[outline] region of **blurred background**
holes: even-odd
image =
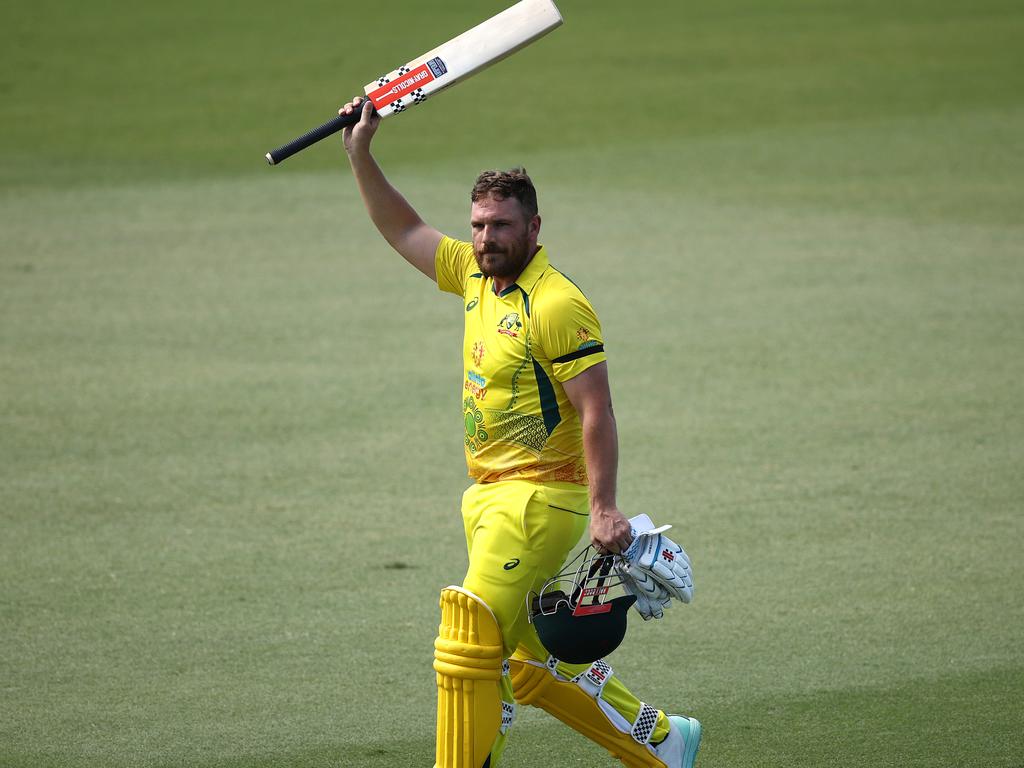
[[[694,561],[697,599],[655,623],[636,622],[610,662],[644,700],[705,723],[700,766],[1022,766],[1024,480],[1024,7],[1008,0],[729,0],[712,4],[559,0],[565,26],[486,72],[383,125],[374,147],[383,168],[427,220],[451,235],[468,237],[468,190],[480,170],[524,164],[539,187],[543,243],[595,304],[604,326],[621,440],[619,506],[671,524]],[[460,580],[466,563],[457,504],[465,486],[459,396],[461,310],[383,244],[364,214],[337,136],[271,169],[262,155],[326,120],[368,81],[507,7],[503,0],[376,4],[296,2],[38,2],[5,7],[0,51],[0,766],[393,766],[433,760],[433,649],[439,588]],[[514,766],[613,765],[607,755],[539,712],[522,711],[505,762]]]

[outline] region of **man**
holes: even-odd
[[[438,685],[437,768],[497,768],[517,701],[541,707],[601,745],[630,767],[691,768],[700,740],[700,724],[693,718],[666,715],[633,696],[602,661],[583,665],[558,662],[542,646],[527,616],[526,597],[554,575],[589,525],[590,542],[602,552],[621,552],[632,542],[631,525],[616,506],[617,436],[600,325],[587,299],[570,280],[553,268],[538,239],[541,223],[533,184],[523,169],[482,174],[471,192],[472,243],[455,241],[425,223],[383,174],[369,150],[380,120],[360,97],[340,109],[342,114],[362,109],[360,121],[342,136],[361,195],[374,225],[397,252],[445,291],[462,297],[465,310],[463,412],[467,465],[475,483],[464,494],[462,508],[470,564],[463,585],[441,591],[442,620],[434,651]]]

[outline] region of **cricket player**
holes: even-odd
[[[617,440],[601,326],[588,300],[575,284],[551,265],[546,249],[538,241],[541,224],[534,187],[524,169],[481,174],[471,192],[470,243],[452,239],[427,224],[387,180],[371,153],[371,143],[381,121],[360,96],[339,110],[345,114],[361,109],[361,120],[343,132],[344,145],[368,215],[388,243],[415,268],[462,301],[465,315],[464,374],[461,396],[466,461],[474,484],[465,492],[461,506],[470,563],[463,584],[441,592],[442,617],[434,652],[438,689],[436,768],[497,768],[517,703],[539,706],[610,751],[629,767],[691,768],[701,739],[697,719],[667,714],[633,696],[602,659],[592,664],[569,664],[550,657],[527,618],[526,596],[554,575],[588,528],[591,543],[603,552],[621,552],[631,543],[631,525],[616,505]]]

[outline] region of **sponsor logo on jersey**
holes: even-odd
[[[467,378],[464,384],[464,389],[473,395],[477,400],[481,400],[485,399],[487,392],[486,383],[486,378],[473,371],[467,371]]]
[[[485,344],[481,341],[476,341],[473,345],[471,353],[473,361],[478,368],[480,366],[485,355],[486,351]]]
[[[465,308],[468,313],[470,311],[477,306],[479,300],[476,297],[467,304]]]
[[[517,567],[520,563],[520,559],[514,558],[507,562],[503,566],[504,570],[508,571],[513,569]]]

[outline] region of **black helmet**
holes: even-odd
[[[529,616],[543,644],[556,659],[570,663],[591,663],[610,654],[623,640],[627,626],[627,611],[637,599],[632,593],[608,598],[611,589],[621,586],[621,581],[612,571],[615,556],[598,554],[589,546],[558,574],[543,585],[540,592],[529,594]]]

